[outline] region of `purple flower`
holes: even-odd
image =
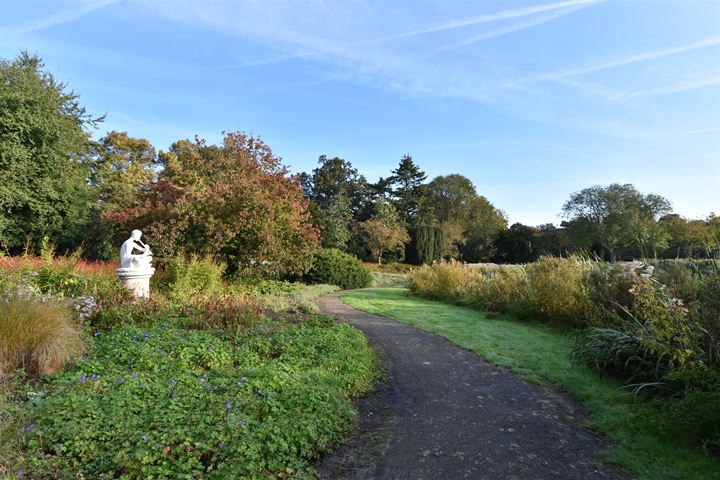
[[[204,377],[200,377],[199,380],[202,384],[203,383],[205,382],[205,378]]]
[[[122,379],[122,378],[118,380],[118,383],[121,384],[125,383],[125,379]]]
[[[99,336],[99,332],[98,331],[94,331],[93,336],[95,337]]]
[[[33,423],[29,425],[24,427],[24,431],[30,431],[36,428],[38,426],[34,423]]]
[[[87,379],[88,378],[84,375],[80,377],[79,382],[82,383],[86,381]]]
[[[130,366],[134,363],[132,361],[128,360],[127,363],[128,366]]]
[[[225,407],[228,410],[232,409],[231,408],[231,404],[230,400],[226,400]]]
[[[170,383],[172,387],[173,387],[177,385],[177,381],[173,379]]]
[[[221,441],[220,444],[220,449],[223,450],[224,450],[225,446],[225,441]]]
[[[244,427],[248,424],[244,421],[239,421],[237,425],[239,427]]]
[[[17,473],[17,477],[19,478],[24,476],[24,471],[23,469],[19,469]]]
[[[133,376],[133,380],[137,380],[138,378],[139,372],[135,372]]]
[[[144,389],[145,388],[145,384],[143,383],[141,383],[140,386],[141,389]]]
[[[148,437],[147,435],[143,435],[142,434],[141,439],[143,442],[147,442],[148,441]]]

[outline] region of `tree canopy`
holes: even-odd
[[[209,145],[203,139],[177,141],[168,152],[161,152],[159,158],[163,168],[157,181],[134,207],[110,213],[108,217],[128,229],[142,227],[154,240],[161,255],[172,255],[180,252],[210,254],[224,258],[233,269],[253,268],[271,275],[302,274],[309,268],[319,243],[317,231],[310,223],[308,204],[303,196],[299,182],[288,174],[287,169],[262,140],[242,133],[227,133],[221,145]]]
[[[87,224],[93,199],[89,184],[91,143],[89,130],[103,119],[91,117],[79,102],[79,97],[46,70],[40,58],[24,52],[12,61],[0,61],[0,240],[10,252],[19,252],[28,236],[37,245],[45,235],[61,247],[68,247],[80,243],[83,227]]]
[[[89,134],[103,119],[92,117],[80,103],[78,96],[46,70],[40,58],[23,52],[13,60],[0,61],[0,250],[19,254],[29,238],[31,247],[48,238],[62,250],[83,247],[84,255],[93,258],[116,258],[118,242],[133,228],[142,228],[158,254],[207,253],[226,259],[231,269],[251,267],[275,275],[289,275],[306,271],[319,247],[339,249],[367,260],[409,261],[420,264],[451,257],[470,262],[528,262],[543,254],[562,255],[580,251],[615,260],[648,257],[710,257],[720,255],[720,218],[712,214],[705,219],[688,219],[672,212],[670,202],[660,195],[640,192],[631,184],[596,185],[573,193],[562,207],[563,224],[532,226],[515,223],[508,229],[506,215],[478,192],[470,178],[457,173],[437,176],[428,182],[427,175],[408,153],[388,175],[371,184],[348,159],[320,155],[316,169],[293,176],[261,139],[241,133],[226,134],[221,145],[211,145],[200,139],[175,141],[168,151],[157,151],[150,141],[113,130],[95,142]]]
[[[611,261],[615,261],[619,247],[635,243],[642,245],[657,242],[658,238],[654,236],[654,226],[659,217],[671,211],[671,204],[667,199],[655,194],[642,194],[632,185],[612,184],[606,187],[600,186],[590,187],[574,193],[563,206],[562,211],[563,216],[568,219],[566,226],[571,237],[579,244],[591,245],[594,240],[606,251]]]

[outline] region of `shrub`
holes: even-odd
[[[675,438],[680,439],[689,444],[698,444],[711,453],[720,454],[720,390],[712,392],[694,391],[682,397],[670,400],[663,409],[664,425],[665,430]]]
[[[619,374],[633,381],[637,380],[670,383],[680,378],[677,374],[669,376],[673,372],[708,368],[708,356],[703,350],[701,341],[702,337],[700,328],[687,314],[687,309],[678,301],[667,296],[663,285],[645,278],[632,288],[634,299],[632,311],[626,311],[624,322],[617,328],[591,328],[582,337],[573,354],[576,358],[592,364],[601,370]]]
[[[618,323],[618,316],[624,314],[625,310],[632,308],[633,300],[632,288],[642,278],[634,272],[626,272],[620,265],[603,262],[588,262],[583,282],[587,288],[589,299],[591,304],[587,314],[588,324],[595,325],[611,326]]]
[[[685,265],[677,263],[667,263],[661,268],[656,268],[654,274],[654,278],[669,288],[671,296],[681,299],[687,303],[694,301],[697,297],[701,288],[701,282],[700,275],[694,274],[692,269]]]
[[[169,287],[169,298],[178,302],[192,301],[197,298],[208,298],[221,292],[223,288],[223,275],[225,271],[225,266],[220,264],[209,256],[203,257],[194,255],[188,258],[182,255],[175,258],[169,263],[167,272]]]
[[[45,297],[41,298],[15,293],[0,298],[0,374],[7,374],[20,368],[33,375],[42,375],[51,373],[65,366],[84,351],[85,347],[81,325],[76,321],[67,303],[60,300]]]
[[[123,290],[119,295],[111,299],[106,300],[101,306],[90,318],[90,324],[96,329],[108,330],[114,327],[131,324],[144,325],[149,325],[162,318],[166,315],[166,305],[154,298],[150,300],[136,299],[129,291]]]
[[[573,256],[568,258],[542,257],[535,262],[528,265],[527,270],[530,297],[538,315],[558,325],[576,327],[586,325],[591,307],[587,287],[583,281],[587,267],[587,262]]]
[[[353,256],[336,249],[325,249],[316,257],[313,266],[304,278],[311,283],[320,283],[336,285],[344,289],[350,289],[363,288],[369,286],[372,280],[370,273],[362,264],[360,260]]]

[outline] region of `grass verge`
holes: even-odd
[[[404,288],[386,288],[351,292],[341,296],[342,300],[353,308],[388,317],[440,335],[460,346],[476,353],[492,363],[509,368],[528,382],[550,382],[568,391],[581,400],[592,416],[589,426],[605,433],[613,446],[603,454],[605,459],[624,468],[635,478],[643,480],[720,480],[720,463],[699,449],[682,446],[662,434],[662,417],[658,404],[635,399],[620,383],[601,377],[594,371],[569,359],[569,353],[573,345],[573,339],[544,325],[517,321],[508,318],[494,319],[475,309],[412,297]]]

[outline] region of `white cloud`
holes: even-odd
[[[21,34],[41,31],[56,26],[73,22],[85,16],[98,9],[113,5],[121,2],[123,0],[102,0],[85,4],[80,7],[59,12],[44,18],[39,19],[29,23],[15,27],[5,27],[2,30],[8,33]]]
[[[629,92],[619,94],[613,99],[622,100],[646,96],[668,95],[678,93],[680,93],[707,87],[720,85],[720,75],[714,75],[703,78],[688,80],[669,85],[651,88],[635,92]]]
[[[695,50],[720,45],[720,37],[710,37],[694,42],[674,47],[646,52],[612,60],[605,61],[577,68],[539,75],[529,80],[531,82],[550,80],[549,81],[564,79],[571,77],[579,76],[623,66],[689,52]]]
[[[546,23],[591,5],[592,3],[584,2],[587,4],[575,7],[557,10],[547,15],[539,16],[528,21],[510,25],[505,27],[493,30],[474,36],[472,36],[463,40],[437,49],[430,53],[435,54],[470,45],[483,41],[529,28]]]
[[[410,37],[481,24],[509,19],[529,16],[549,11],[564,9],[571,7],[584,7],[604,1],[605,0],[570,0],[568,1],[532,6],[511,10],[505,10],[493,13],[452,20],[410,31],[386,36],[371,40],[373,42],[379,42]]]

